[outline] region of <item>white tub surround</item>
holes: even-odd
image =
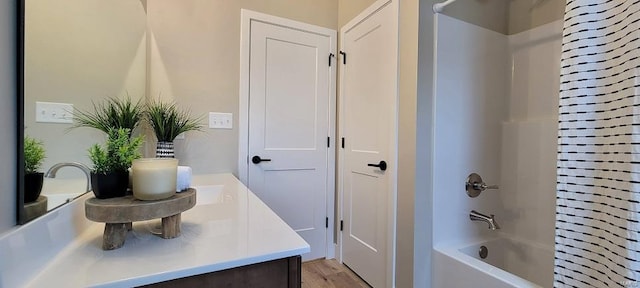
[[[435,246],[480,236],[491,237],[495,231],[488,230],[486,223],[474,222],[470,221],[469,214],[472,210],[485,214],[495,214],[497,223],[501,225],[506,216],[501,212],[500,195],[503,189],[485,191],[476,198],[469,197],[464,188],[466,177],[473,172],[479,174],[488,185],[500,184],[501,124],[504,118],[504,114],[509,74],[507,54],[507,39],[504,35],[478,27],[442,14],[436,14],[436,33],[437,37],[435,75],[434,145],[433,206],[433,219],[447,219],[447,221],[433,221],[433,240]]]
[[[553,251],[555,219],[558,94],[562,22],[554,22],[514,35],[503,35],[439,13],[436,17],[436,28],[434,138],[433,216],[433,287],[551,287],[553,274]],[[486,191],[476,198],[469,198],[462,187],[463,180],[472,172],[479,173],[488,184],[499,184],[499,189]],[[494,214],[500,230],[488,230],[486,224],[468,220],[471,209],[486,214]],[[476,258],[479,247],[469,243],[484,243],[489,249],[489,261],[483,261]],[[494,238],[504,239],[496,242],[476,241]],[[465,246],[472,256],[463,253]],[[513,239],[528,239],[521,242]]]
[[[19,275],[11,276],[3,270],[8,267],[1,266],[0,286],[5,287],[127,287],[143,285],[212,272],[304,254],[310,251],[310,246],[269,208],[230,173],[194,177],[194,186],[197,190],[197,205],[182,214],[182,235],[174,239],[163,239],[151,234],[159,221],[134,222],[132,231],[128,233],[124,246],[118,250],[106,251],[101,250],[103,224],[90,222],[83,217],[79,222],[87,228],[80,232],[63,247],[57,255],[49,255],[49,259],[36,258],[29,261],[47,261],[42,266],[35,265],[32,273],[16,271]],[[85,197],[34,221],[47,221],[58,214],[79,214],[83,212]],[[0,252],[4,253],[21,238],[18,234],[29,234],[28,227],[23,227],[0,239]],[[29,244],[38,247],[49,245],[46,239]],[[8,261],[20,261],[13,257]],[[70,220],[66,225],[73,226]]]

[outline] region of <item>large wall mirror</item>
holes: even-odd
[[[334,29],[345,24],[374,1],[328,0],[282,0],[264,1],[246,0],[224,1],[179,0],[19,0],[25,7],[21,19],[24,23],[23,66],[25,71],[19,73],[22,82],[24,106],[20,133],[43,142],[47,157],[39,171],[45,172],[58,163],[78,162],[89,165],[87,150],[93,143],[104,143],[105,134],[89,128],[74,128],[68,123],[47,123],[35,121],[40,114],[36,104],[41,103],[73,104],[74,110],[93,110],[92,102],[101,102],[107,97],[130,97],[134,100],[157,98],[175,102],[195,114],[204,116],[211,112],[234,112],[234,123],[238,123],[240,64],[239,66],[241,8]],[[180,159],[180,164],[192,167],[195,173],[201,174],[234,172],[237,168],[239,148],[239,126],[235,124],[233,129],[208,129],[190,134],[176,142],[176,158]],[[47,208],[53,208],[86,191],[86,177],[82,171],[73,167],[62,167],[53,178],[45,178],[41,194],[48,198]],[[148,131],[144,131],[146,143],[142,152],[150,157],[155,150],[155,137]],[[18,196],[19,223],[25,223],[25,206],[33,203],[22,203],[22,192]],[[18,177],[19,192],[24,185],[24,177]],[[19,135],[18,146],[22,145],[23,135]]]
[[[44,173],[59,163],[77,162],[90,166],[87,150],[92,144],[102,142],[105,138],[104,133],[90,128],[71,128],[73,124],[48,122],[47,117],[63,117],[60,111],[67,111],[66,104],[72,104],[74,110],[93,110],[93,102],[98,103],[107,97],[129,97],[135,102],[145,97],[147,68],[146,53],[146,1],[118,0],[22,0],[22,17],[24,22],[22,63],[23,71],[21,76],[23,100],[23,136],[32,138],[43,143],[46,158],[39,170]],[[24,181],[18,179],[19,224],[24,223],[86,192],[87,178],[82,170],[70,166],[61,168],[55,174],[55,178],[44,178],[41,195],[46,197],[26,204],[23,196]],[[36,119],[42,115],[45,122]],[[19,142],[19,149],[24,146]]]

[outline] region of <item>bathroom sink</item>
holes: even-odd
[[[225,200],[223,192],[224,185],[203,185],[199,186],[192,187],[197,190],[196,197],[196,205],[205,205],[212,204],[221,203]]]

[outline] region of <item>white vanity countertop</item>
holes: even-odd
[[[174,239],[163,239],[150,233],[155,230],[159,220],[140,222],[134,222],[133,230],[128,233],[124,246],[119,249],[104,252],[101,248],[104,223],[94,223],[43,268],[26,286],[31,287],[129,287],[143,285],[287,257],[304,254],[310,251],[310,246],[269,208],[231,174],[218,174],[203,176],[194,176],[194,186],[197,190],[197,205],[182,214],[181,236]]]

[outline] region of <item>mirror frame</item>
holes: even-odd
[[[25,0],[18,0],[16,18],[17,22],[16,45],[17,94],[17,111],[16,148],[17,161],[16,170],[17,179],[16,184],[17,191],[16,200],[16,212],[17,224],[20,225],[27,223],[24,206],[24,156],[23,152],[24,142],[24,81],[25,27]]]

